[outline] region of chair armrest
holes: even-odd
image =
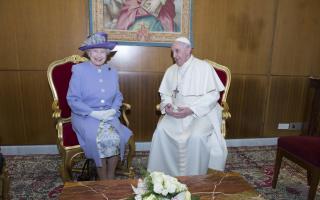
[[[121,109],[122,117],[127,127],[129,127],[130,123],[127,117],[127,111],[131,110],[131,105],[126,103],[123,103],[121,107]]]
[[[231,113],[229,111],[229,107],[226,101],[225,103],[224,100],[221,104],[221,105],[223,108],[222,114],[222,118],[225,120],[231,118]]]
[[[53,111],[52,118],[57,119],[59,119],[61,116],[61,111],[59,107],[59,103],[58,100],[54,100],[52,104],[52,109]]]
[[[222,101],[221,103],[222,109],[223,107],[222,114],[222,120],[221,129],[221,133],[225,139],[226,136],[226,120],[230,118],[231,118],[231,113],[229,111],[229,107],[227,103],[228,102]]]
[[[58,143],[63,145],[63,125],[66,123],[70,123],[71,121],[71,117],[67,118],[62,118],[58,119],[58,120],[56,124],[56,128],[58,135]]]
[[[160,104],[157,104],[156,107],[156,111],[160,112]]]

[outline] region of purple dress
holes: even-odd
[[[72,74],[67,95],[67,101],[72,111],[71,116],[72,126],[77,135],[78,140],[81,147],[84,151],[87,158],[93,159],[98,167],[102,166],[97,146],[96,138],[100,121],[88,115],[93,111],[104,110],[114,108],[117,112],[113,120],[108,122],[118,131],[120,138],[120,156],[123,160],[125,145],[128,141],[132,133],[127,127],[120,123],[119,118],[120,114],[121,114],[119,110],[122,104],[123,97],[119,89],[118,72],[113,68],[105,64],[100,69],[89,62],[85,62],[72,66]]]

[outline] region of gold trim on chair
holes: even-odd
[[[78,63],[83,62],[88,60],[87,58],[79,56],[80,55],[74,55],[55,61],[50,64],[47,71],[47,76],[49,84],[52,94],[53,98],[52,109],[53,113],[52,116],[56,121],[56,129],[58,133],[57,136],[57,143],[58,149],[62,157],[62,161],[61,166],[60,168],[63,181],[67,181],[71,179],[71,174],[72,168],[71,164],[74,157],[80,154],[83,154],[83,152],[79,145],[72,146],[68,147],[64,146],[63,141],[63,124],[71,122],[70,121],[70,117],[66,118],[62,118],[61,115],[61,110],[59,106],[59,101],[57,91],[54,85],[52,77],[53,70],[58,66],[62,65],[69,62],[74,63]]]
[[[227,67],[214,62],[207,59],[204,60],[209,63],[212,66],[217,69],[221,70],[225,72],[227,77],[227,81],[225,87],[225,91],[222,97],[222,102],[226,102],[227,97],[229,90],[231,82],[231,73],[229,69]]]
[[[49,66],[47,72],[47,76],[49,84],[53,97],[54,100],[52,104],[53,113],[53,117],[56,119],[60,118],[61,110],[59,109],[59,105],[57,92],[54,86],[54,84],[52,78],[52,74],[53,70],[55,67],[68,62],[77,63],[83,62],[88,60],[87,58],[79,56],[80,55],[73,55],[63,59],[52,62]]]
[[[75,64],[89,60],[87,58],[77,55],[73,55],[63,59],[52,62],[49,66],[47,71],[47,75],[49,84],[52,94],[53,98],[52,109],[53,112],[52,117],[56,120],[57,140],[57,144],[61,157],[62,155],[61,172],[62,178],[64,182],[71,180],[72,172],[77,171],[77,169],[73,170],[73,166],[72,168],[74,158],[75,158],[85,154],[79,145],[69,146],[64,146],[63,133],[63,125],[72,121],[70,117],[65,118],[61,117],[61,110],[59,106],[59,101],[57,91],[53,82],[52,75],[53,71],[56,67],[70,62]],[[131,178],[135,177],[134,176],[133,168],[131,166],[133,157],[135,153],[135,145],[134,136],[132,135],[128,142],[128,147],[129,149],[126,162],[127,160],[126,166],[121,167],[122,173],[123,175],[127,175]],[[129,121],[127,117],[127,113],[131,108],[131,104],[123,103],[121,110],[121,116],[126,126],[129,127]]]
[[[221,131],[224,138],[226,135],[226,120],[230,118],[231,118],[231,114],[229,111],[229,107],[226,101],[230,86],[231,82],[231,73],[229,69],[227,67],[206,59],[205,61],[209,63],[214,68],[225,72],[226,76],[226,82],[225,89],[224,93],[222,97],[221,105],[223,109],[222,114],[222,122]]]
[[[1,191],[0,199],[7,200],[9,199],[9,188],[10,184],[9,177],[6,166],[5,164],[2,169],[1,168],[2,174],[0,174],[0,193]]]
[[[229,111],[229,107],[226,101],[230,86],[231,82],[231,73],[229,69],[227,67],[206,59],[205,61],[207,62],[213,67],[220,70],[225,72],[227,77],[226,76],[227,80],[225,87],[225,90],[223,95],[222,98],[221,105],[223,109],[222,113],[222,117],[221,132],[224,138],[226,135],[226,120],[230,118],[231,118],[231,114]],[[156,107],[156,111],[160,111],[160,104],[157,104]]]
[[[127,111],[131,110],[131,105],[126,103],[123,103],[121,108],[122,112],[122,116],[125,123],[128,128],[130,124],[130,123],[126,115]]]

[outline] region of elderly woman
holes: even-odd
[[[77,135],[81,148],[84,150],[86,157],[94,160],[97,167],[97,172],[100,179],[113,179],[119,156],[123,159],[125,145],[132,134],[130,130],[120,123],[119,119],[120,113],[119,109],[122,104],[123,97],[119,89],[118,73],[114,68],[106,64],[107,57],[111,50],[115,47],[116,43],[107,41],[107,33],[99,32],[88,37],[80,47],[79,49],[86,52],[90,59],[89,61],[74,65],[72,68],[72,74],[67,95],[67,100],[72,112],[71,116],[72,126]]]

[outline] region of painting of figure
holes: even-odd
[[[161,46],[164,44],[169,42],[178,36],[182,36],[190,38],[191,34],[191,24],[190,19],[191,13],[191,0],[102,0],[91,0],[92,15],[90,20],[94,30],[91,31],[104,31],[108,33],[111,39],[121,42],[138,42],[160,44],[155,46]]]
[[[136,31],[141,29],[141,27],[147,27],[149,31],[156,32],[178,32],[181,16],[181,1],[177,0],[126,0],[104,0],[104,16],[105,26],[107,29],[130,30]]]

